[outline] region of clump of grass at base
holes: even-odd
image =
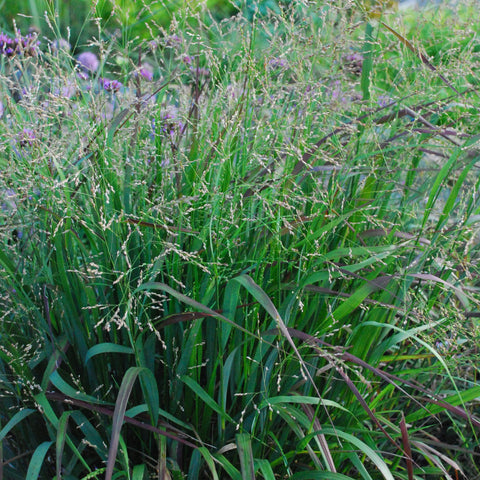
[[[194,28],[181,18],[169,34],[129,52],[118,46],[125,61],[121,71],[106,58],[99,58],[98,69],[80,65],[64,51],[3,59],[2,72],[1,197],[1,354],[0,439],[7,478],[136,478],[356,478],[452,478],[477,475],[477,434],[480,423],[474,412],[480,391],[475,372],[478,297],[476,277],[478,201],[477,158],[473,133],[478,122],[471,108],[478,100],[467,79],[433,63],[433,70],[400,39],[408,37],[398,16],[383,19],[391,30],[373,25],[372,62],[366,72],[363,19],[346,9],[298,4],[295,8],[246,20],[241,14],[224,23],[198,17]],[[115,57],[117,45],[97,49]],[[453,121],[445,121],[445,113],[454,111]]]

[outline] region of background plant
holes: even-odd
[[[160,30],[138,47],[117,37],[97,41],[98,69],[79,65],[66,49],[53,50],[42,42],[36,55],[2,56],[1,174],[2,215],[1,438],[5,478],[145,478],[152,475],[161,478],[449,478],[477,476],[478,388],[476,377],[477,333],[477,143],[476,44],[448,36],[450,14],[426,13],[421,42],[412,38],[412,16],[391,14],[375,24],[343,5],[303,4],[258,16],[241,15],[220,23],[209,16],[180,16],[167,35]],[[444,29],[446,54],[435,56],[429,39],[435,28]],[[467,20],[469,10],[458,9],[455,25]]]

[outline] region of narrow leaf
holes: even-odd
[[[402,416],[400,422],[400,428],[402,437],[403,447],[405,454],[406,454],[405,459],[407,466],[408,480],[414,480],[413,472],[413,468],[412,455],[410,444],[407,427],[404,416],[402,411]]]
[[[46,441],[39,445],[34,452],[31,458],[27,472],[26,476],[26,480],[38,480],[40,473],[41,468],[44,462],[45,457],[50,447],[53,443],[53,441]]]
[[[0,443],[4,439],[9,432],[18,424],[30,415],[37,411],[32,409],[23,409],[16,413],[7,423],[0,432]]]
[[[137,377],[144,369],[140,367],[132,367],[127,370],[122,381],[115,406],[112,424],[112,430],[109,448],[106,471],[105,480],[111,480],[113,475],[113,471],[116,459],[120,438],[120,433],[124,420],[125,412],[130,394]]]
[[[85,359],[85,365],[93,357],[100,354],[122,353],[127,354],[133,354],[134,352],[132,348],[123,345],[119,345],[111,343],[101,343],[96,345],[95,345],[88,350]]]
[[[255,476],[254,461],[253,455],[250,435],[246,433],[236,434],[236,442],[240,460],[241,471],[242,475],[242,480],[255,480]]]

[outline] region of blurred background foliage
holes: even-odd
[[[68,38],[74,53],[80,50],[93,38],[98,38],[99,34],[117,34],[127,41],[137,38],[150,39],[162,29],[168,30],[173,17],[182,18],[184,12],[200,11],[206,9],[215,20],[225,19],[241,10],[249,18],[256,12],[262,16],[270,10],[278,12],[280,8],[287,6],[293,2],[289,1],[264,0],[255,3],[243,0],[199,0],[181,1],[143,0],[18,0],[14,1],[0,0],[0,29],[11,34],[16,26],[23,34],[34,28],[41,36],[50,39],[58,37]]]

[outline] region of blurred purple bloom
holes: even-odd
[[[178,118],[178,112],[177,108],[173,106],[169,106],[162,115],[161,120],[161,131],[168,136],[173,140],[176,134],[183,131],[184,125]],[[155,128],[155,125],[152,126]]]
[[[276,70],[283,69],[288,67],[288,63],[287,60],[277,57],[273,57],[275,58],[270,59],[268,63],[268,67],[272,70]]]
[[[4,112],[4,106],[2,102],[0,100],[0,119],[3,116]]]
[[[100,83],[105,90],[109,92],[117,92],[123,87],[122,83],[116,80],[113,80],[105,78],[101,78],[99,79]]]
[[[100,63],[98,57],[92,52],[82,52],[77,58],[77,61],[79,64],[85,71],[93,73],[97,71],[99,67]]]
[[[197,76],[198,78],[203,77],[207,78],[210,77],[210,71],[208,68],[202,67],[190,67],[191,74],[192,72],[196,78]]]
[[[16,199],[16,194],[14,190],[10,188],[9,188],[0,192],[0,196],[1,196],[3,201],[0,205],[2,211],[9,213],[13,213],[17,210]]]
[[[53,94],[57,96],[69,99],[75,96],[77,90],[77,86],[75,82],[70,79],[68,79],[64,85],[59,86],[53,90]]]
[[[4,55],[10,57],[18,53],[27,56],[33,56],[37,54],[38,48],[40,43],[37,39],[37,35],[35,33],[31,33],[25,36],[21,36],[20,33],[14,38],[9,37],[9,36],[2,32],[0,35],[0,55]]]
[[[107,120],[108,121],[112,120],[114,116],[115,106],[113,102],[106,102],[102,111],[100,114],[100,118],[103,120]]]
[[[53,52],[57,52],[61,50],[66,51],[66,52],[70,51],[71,47],[70,43],[66,40],[62,38],[58,38],[60,39],[55,39],[51,44],[51,49]]]
[[[362,70],[363,66],[363,61],[364,59],[362,53],[353,52],[355,53],[350,53],[343,56],[343,60],[345,68],[351,73],[355,75],[361,75]]]
[[[29,128],[24,128],[22,132],[19,135],[19,143],[21,147],[23,147],[28,146],[26,145],[32,146],[36,138],[35,132],[31,129]]]
[[[164,37],[163,41],[164,41],[164,46],[173,48],[178,47],[182,45],[182,39],[178,35],[174,34]]]
[[[345,97],[343,95],[341,83],[338,79],[333,84],[333,88],[331,92],[331,99],[334,101],[338,101],[342,102],[342,103],[346,101]]]
[[[152,40],[149,42],[149,46],[152,51],[155,51],[158,47],[158,42],[154,40]]]
[[[381,107],[386,107],[391,104],[392,104],[393,100],[387,95],[380,95],[377,100],[377,104]]]
[[[79,78],[81,80],[88,80],[89,78],[89,74],[84,71],[82,71],[77,73],[77,78]]]
[[[153,79],[154,71],[153,73],[153,68],[150,64],[146,63],[140,67],[140,68],[139,72],[142,77],[148,81],[152,81]]]
[[[193,59],[192,57],[187,55],[183,55],[182,60],[185,65],[191,65],[193,63]]]

